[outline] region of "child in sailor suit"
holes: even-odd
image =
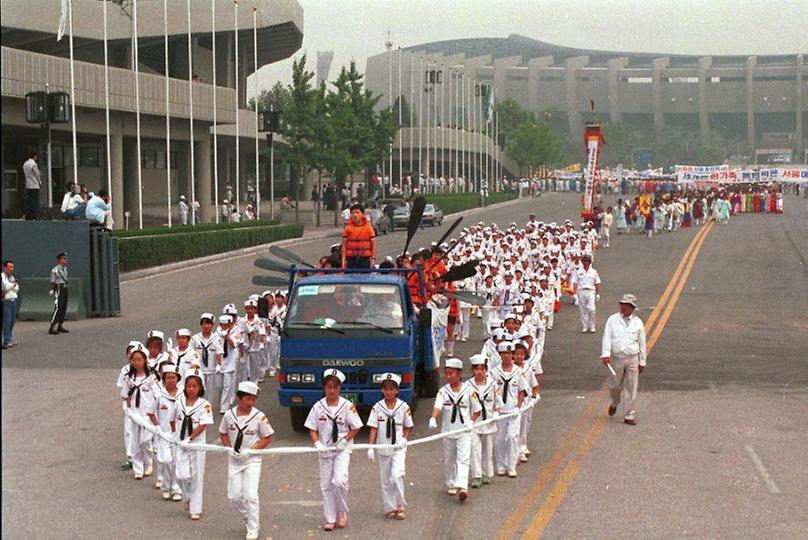
[[[192,520],[200,519],[203,503],[204,475],[206,452],[193,450],[185,447],[185,443],[205,443],[205,431],[208,425],[213,424],[212,408],[209,402],[203,398],[204,394],[204,380],[200,369],[193,369],[187,372],[185,379],[184,391],[177,403],[174,429],[178,434],[179,446],[176,453],[176,464],[175,475],[182,489],[183,500]]]
[[[120,395],[129,413],[138,416],[145,417],[154,397],[154,388],[156,380],[152,371],[147,364],[147,353],[140,345],[133,347],[130,356],[131,366],[122,384]],[[129,450],[132,460],[132,466],[135,479],[140,479],[152,473],[152,433],[142,427],[129,417]]]
[[[181,378],[179,369],[176,365],[166,361],[161,366],[162,384],[157,385],[156,395],[148,412],[151,422],[163,432],[170,435],[175,436],[174,428],[176,416],[177,401],[182,393],[182,389],[177,386]],[[164,499],[172,498],[176,501],[182,500],[181,490],[175,476],[175,467],[176,445],[160,437],[155,437],[154,442],[156,449],[159,485]]]
[[[494,435],[497,430],[497,422],[493,421],[475,427],[472,437],[471,466],[472,488],[477,488],[484,484],[489,484],[494,474],[493,461],[493,449]],[[496,418],[501,407],[501,398],[497,390],[494,380],[489,377],[487,372],[486,359],[483,355],[474,355],[470,359],[474,376],[466,382],[474,392],[481,408],[478,423]]]
[[[494,380],[502,400],[501,413],[509,413],[521,407],[524,398],[529,390],[526,378],[522,370],[513,364],[513,342],[501,342],[498,347],[502,363],[490,371],[491,376]],[[495,454],[497,466],[497,474],[502,477],[507,473],[509,477],[516,477],[517,448],[520,425],[520,419],[518,415],[499,419],[495,441]]]
[[[527,386],[529,387],[528,394],[529,399],[539,399],[539,385],[532,365],[528,361],[531,347],[526,341],[516,341],[515,348],[513,356],[515,365],[522,369],[525,375]],[[520,462],[526,462],[530,452],[527,446],[527,439],[531,424],[534,408],[532,407],[524,411],[520,417],[520,427],[518,445],[518,458]]]
[[[370,428],[369,443],[397,445],[395,449],[368,449],[368,457],[372,462],[378,454],[383,503],[388,519],[404,519],[406,515],[406,501],[404,497],[404,484],[406,452],[406,444],[413,424],[411,408],[405,402],[397,398],[401,379],[399,375],[385,372],[382,376],[382,391],[384,398],[376,403],[371,410],[366,424]]]
[[[471,387],[461,381],[462,369],[462,360],[455,358],[448,358],[444,370],[447,384],[438,391],[429,423],[429,428],[437,429],[437,418],[442,416],[441,432],[443,433],[471,427],[481,412],[481,407]],[[471,431],[462,431],[443,438],[444,462],[444,474],[449,496],[459,495],[461,502],[467,498],[468,481],[471,449]]]
[[[222,343],[222,356],[220,368],[222,383],[222,387],[220,403],[220,413],[223,414],[229,407],[234,397],[235,389],[235,378],[237,366],[243,354],[243,335],[240,327],[234,323],[233,315],[226,314],[219,317],[219,327],[216,332]]]
[[[324,371],[323,378],[325,396],[312,407],[304,425],[308,429],[315,446],[319,451],[320,485],[323,497],[324,512],[326,521],[323,529],[330,531],[337,527],[341,528],[347,526],[347,498],[349,486],[349,467],[352,441],[363,425],[354,405],[349,401],[339,395],[341,386],[345,379],[345,375],[335,368]]]
[[[132,467],[132,463],[129,443],[130,431],[130,423],[127,413],[127,402],[122,400],[124,432],[124,446],[127,458],[125,462],[121,464],[121,469],[129,471]],[[125,352],[126,362],[119,372],[116,383],[119,392],[124,385],[127,376],[131,368],[130,354],[134,347],[139,346],[144,349],[146,347],[138,341],[129,341]]]
[[[203,313],[200,318],[201,331],[193,335],[191,339],[191,346],[198,355],[200,368],[205,378],[207,399],[213,404],[221,400],[222,390],[222,379],[221,366],[223,350],[223,341],[221,336],[216,330],[214,325],[215,319],[213,313]]]
[[[247,360],[245,364],[243,373],[239,375],[239,381],[248,380],[252,382],[257,382],[263,378],[265,370],[263,366],[264,348],[267,335],[265,325],[257,314],[257,302],[253,300],[249,300],[244,303],[246,314],[241,320],[244,330],[244,337],[247,356]]]
[[[237,395],[238,405],[227,412],[222,419],[219,426],[219,432],[222,445],[233,449],[228,461],[228,497],[245,522],[248,540],[258,539],[260,510],[258,490],[261,471],[261,456],[242,453],[242,449],[263,449],[269,444],[274,431],[264,413],[254,407],[259,391],[257,384],[247,381],[239,384]]]
[[[199,354],[191,345],[191,339],[192,335],[189,329],[185,328],[181,328],[176,332],[177,342],[177,346],[170,350],[169,353],[172,363],[176,364],[180,371],[180,373],[183,377],[191,368],[196,367],[201,368],[201,358]]]

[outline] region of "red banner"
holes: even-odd
[[[599,161],[601,145],[605,143],[602,132],[601,122],[593,121],[587,123],[585,128],[584,141],[587,154],[587,161],[583,176],[585,184],[582,205],[581,215],[583,219],[587,219],[591,218],[593,212],[595,189],[600,177]]]

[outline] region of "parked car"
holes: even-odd
[[[393,218],[391,226],[391,230],[395,230],[397,228],[406,228],[410,218],[410,209],[407,205],[402,207],[398,208],[393,212]]]
[[[441,224],[443,220],[443,211],[435,204],[427,204],[425,207],[422,219],[422,224],[428,224],[433,226],[437,226]]]

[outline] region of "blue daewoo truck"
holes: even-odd
[[[437,391],[438,377],[433,355],[430,310],[414,305],[406,280],[415,272],[418,277],[419,296],[423,298],[423,275],[420,270],[400,269],[379,270],[303,269],[292,266],[290,272],[288,306],[281,333],[279,385],[279,399],[281,406],[289,407],[293,429],[304,432],[304,422],[312,405],[322,397],[322,372],[328,368],[336,368],[346,374],[346,380],[342,387],[342,395],[351,401],[361,410],[367,410],[383,397],[380,389],[381,373],[394,372],[401,376],[400,398],[415,408],[418,396],[434,397]]]

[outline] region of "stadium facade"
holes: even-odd
[[[585,121],[591,118],[590,99],[595,102],[600,120],[621,122],[629,128],[652,134],[668,126],[678,126],[697,135],[696,139],[705,145],[717,136],[735,152],[765,161],[771,150],[771,159],[802,163],[808,160],[805,126],[808,122],[808,54],[708,56],[603,51],[563,47],[516,35],[505,38],[461,39],[424,44],[406,48],[402,56],[420,66],[420,56],[439,69],[462,73],[483,84],[495,86],[498,101],[510,97],[537,115],[549,110],[561,116],[570,135],[581,136]],[[366,77],[368,85],[374,92],[386,94],[388,90],[388,55],[396,55],[395,51],[368,58]],[[402,76],[402,94],[410,97],[409,77]],[[394,73],[393,88],[397,89],[398,81]],[[407,64],[403,72],[410,74]]]
[[[218,134],[218,190],[221,195],[227,182],[235,186],[235,159],[239,159],[241,201],[250,178],[255,182],[255,117],[246,107],[246,79],[254,70],[253,14],[257,20],[257,63],[259,67],[289,57],[301,47],[303,32],[303,9],[296,0],[241,0],[236,11],[233,0],[214,0],[216,52],[213,56],[213,21],[210,1],[193,1],[190,24],[192,64],[189,69],[187,2],[167,1],[167,18],[161,1],[137,2],[142,184],[143,205],[165,215],[168,186],[166,167],[166,89],[164,32],[167,25],[168,47],[171,185],[172,200],[191,193],[191,108],[193,102],[194,187],[203,220],[211,220],[214,208],[213,163],[213,97],[215,91]],[[108,185],[107,159],[111,166],[111,183],[115,221],[122,224],[125,210],[136,216],[138,211],[135,78],[133,55],[132,0],[119,0],[107,4],[111,133],[109,157],[106,148],[103,2],[95,0],[72,0],[75,71],[75,94],[78,166],[78,181],[94,191]],[[50,163],[54,204],[59,205],[66,183],[73,181],[71,123],[51,124],[52,156],[45,156],[43,127],[26,123],[25,94],[38,91],[70,92],[68,37],[56,42],[60,2],[44,0],[2,0],[2,115],[3,217],[19,216],[24,184],[21,167],[29,150],[38,148],[43,179]],[[235,121],[238,113],[241,152],[235,154]],[[43,186],[41,204],[47,205],[47,189]],[[212,85],[215,68],[217,85]]]

